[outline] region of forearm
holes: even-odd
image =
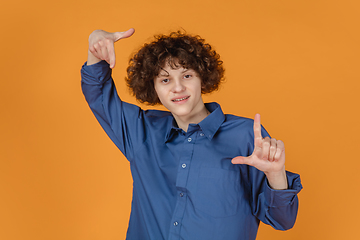
[[[124,135],[122,122],[123,123],[124,118],[123,110],[123,104],[118,95],[113,81],[111,75],[111,70],[105,60],[91,66],[84,65],[81,71],[82,81],[82,89],[84,96],[97,120],[110,138],[120,150],[124,153],[126,148],[124,140],[128,137]]]
[[[294,224],[296,219],[298,207],[298,200],[297,195],[302,188],[300,177],[298,174],[293,173],[289,172],[285,172],[287,181],[287,189],[281,190],[277,190],[270,187],[269,179],[263,186],[263,191],[258,195],[256,195],[256,191],[254,191],[254,201],[256,198],[256,203],[254,203],[254,214],[263,222],[272,226],[276,229],[283,230],[290,229]]]

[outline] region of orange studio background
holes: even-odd
[[[360,239],[358,228],[360,221],[359,141],[360,39],[360,3],[354,0],[284,1],[247,0],[199,1],[193,0],[173,1],[151,0],[113,1],[73,0],[52,1],[32,0],[1,1],[0,14],[1,37],[0,126],[0,240],[112,240],[125,238],[130,209],[132,182],[128,163],[100,127],[82,96],[80,85],[80,68],[86,60],[88,35],[94,30],[123,31],[131,27],[136,29],[135,35],[116,44],[117,64],[113,74],[120,94],[125,101],[137,103],[127,90],[124,80],[126,66],[130,55],[155,34],[184,29],[189,33],[198,34],[207,40],[221,55],[225,65],[227,81],[218,92],[206,96],[204,100],[220,102],[224,112],[249,117],[261,112],[262,123],[274,138],[285,140],[287,155],[287,169],[301,174],[304,190],[299,194],[300,205],[297,223],[292,230],[281,233],[261,223],[257,240]]]

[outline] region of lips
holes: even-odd
[[[179,102],[187,99],[191,96],[184,96],[186,97],[176,98],[172,99],[173,102]]]

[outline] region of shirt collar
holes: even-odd
[[[173,116],[172,116],[170,121],[168,121],[167,131],[165,137],[165,143],[169,141],[170,141],[170,140],[173,136],[175,133],[176,132],[181,130],[182,129],[178,128],[175,120]]]
[[[218,130],[225,119],[225,116],[219,104],[215,102],[211,102],[213,103],[205,103],[205,107],[209,110],[210,114],[198,124],[205,135],[209,140],[211,140]],[[171,139],[175,132],[180,131],[182,130],[177,127],[177,125],[175,120],[172,116],[172,121],[168,122],[167,132],[165,136],[165,142],[169,141]]]
[[[214,102],[210,103],[205,103],[206,108],[210,111],[210,114],[204,119],[199,123],[199,125],[206,137],[210,140],[211,140],[218,130],[225,119],[225,116],[219,104]]]

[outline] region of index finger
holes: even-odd
[[[106,50],[105,48],[107,59],[104,59],[110,64],[110,68],[114,68],[115,66],[115,52],[114,43],[110,41],[107,41],[106,44]]]
[[[260,114],[256,114],[254,120],[254,127],[253,125],[254,133],[254,140],[255,146],[261,146],[262,141],[263,137],[262,139],[261,129],[260,118]]]
[[[114,45],[110,45],[112,44],[108,45],[107,49],[108,51],[109,60],[110,68],[114,68],[115,66],[115,60],[116,62],[115,54]]]

